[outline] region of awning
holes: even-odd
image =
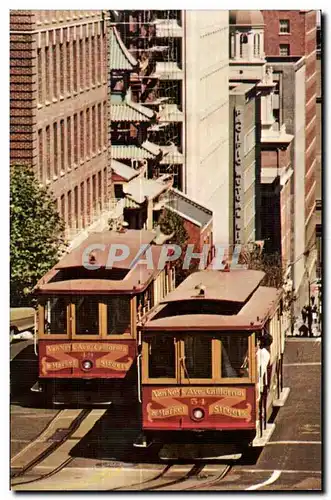
[[[126,70],[131,71],[138,65],[137,60],[133,56],[128,50],[124,44],[116,28],[112,27],[110,31],[109,47],[110,51],[110,70]]]

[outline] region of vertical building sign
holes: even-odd
[[[242,234],[244,223],[243,204],[244,200],[243,177],[243,166],[242,164],[244,155],[243,132],[243,107],[236,107],[234,110],[234,244],[242,243],[243,239]]]

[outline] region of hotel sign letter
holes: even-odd
[[[236,107],[234,111],[234,244],[242,243],[243,215],[242,210],[244,198],[243,183],[242,174],[243,170],[242,166],[243,154],[243,132],[242,128],[243,124],[243,107]]]

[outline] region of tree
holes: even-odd
[[[179,215],[165,207],[160,217],[158,223],[162,232],[167,235],[174,234],[173,237],[167,242],[178,245],[182,248],[182,253],[180,258],[176,260],[175,266],[176,282],[176,287],[190,274],[197,269],[197,263],[192,263],[189,269],[183,269],[183,263],[189,238],[188,232],[186,231],[183,220]]]
[[[284,311],[288,316],[289,324],[291,328],[294,321],[293,314],[293,305],[296,299],[296,297],[291,287],[289,288],[286,280],[285,279],[285,271],[282,264],[282,259],[279,253],[266,254],[257,243],[253,247],[251,243],[249,249],[244,251],[239,258],[239,263],[243,264],[244,262],[248,267],[248,269],[260,270],[264,272],[265,276],[261,284],[262,286],[273,287],[283,290],[282,301]]]
[[[248,267],[248,269],[257,270],[261,270],[266,274],[262,282],[262,286],[266,286],[278,288],[282,287],[284,283],[284,269],[283,269],[281,256],[278,252],[274,253],[268,254],[263,251],[259,245],[250,244],[249,248],[242,252],[238,263],[245,263]]]
[[[10,183],[10,269],[11,275],[10,279],[11,287],[10,298],[12,306],[21,306],[31,304],[31,293],[38,280],[57,262],[64,247],[63,233],[64,229],[64,224],[58,213],[50,191],[46,188],[40,187],[31,168],[26,166],[12,166],[11,170]]]

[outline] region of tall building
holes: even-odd
[[[306,249],[305,234],[306,221],[305,214],[305,104],[305,88],[306,74],[305,57],[296,56],[284,57],[275,56],[266,58],[273,69],[273,81],[275,85],[275,98],[273,102],[273,112],[286,127],[289,133],[295,137],[294,143],[290,153],[290,159],[293,166],[293,180],[291,188],[291,234],[292,238],[291,253],[291,277],[293,284],[293,289],[297,298],[296,305],[298,313],[308,300],[307,276],[304,254]]]
[[[110,181],[109,87],[107,66],[108,54],[108,21],[104,11],[97,10],[13,10],[10,14],[10,164],[32,165],[41,184],[50,187],[57,202],[58,209],[66,224],[69,237],[90,224],[106,205]]]
[[[268,253],[278,254],[282,259],[284,269],[288,269],[291,253],[291,188],[293,171],[291,157],[293,135],[288,133],[287,129],[281,118],[273,113],[273,104],[277,100],[276,87],[273,77],[273,67],[267,64],[264,51],[265,24],[261,11],[238,10],[229,12],[230,34],[230,102],[233,109],[231,118],[233,125],[230,144],[231,153],[230,164],[233,171],[233,209],[235,221],[234,236],[234,243],[247,243],[262,239],[265,243],[265,248]]]
[[[316,116],[317,120],[316,124],[317,146],[317,156],[316,179],[316,231],[317,253],[317,276],[321,279],[322,272],[321,268],[322,256],[322,179],[322,146],[323,148],[322,139],[322,97],[323,93],[322,88],[322,67],[321,62],[323,39],[322,41],[323,18],[320,11],[317,11],[317,29],[316,33],[317,37],[316,44],[317,42],[317,59],[316,63],[317,77],[316,75],[317,83],[316,110]]]
[[[302,90],[305,94],[304,104],[305,108],[305,134],[304,138],[305,144],[304,154],[300,161],[305,163],[305,179],[304,186],[305,198],[304,203],[305,225],[305,256],[301,257],[305,260],[305,272],[312,280],[316,261],[316,253],[315,242],[316,238],[315,229],[316,178],[317,160],[317,133],[316,110],[317,84],[316,57],[316,10],[263,10],[263,15],[266,26],[265,35],[265,51],[267,56],[288,58],[301,56],[305,58],[305,84]],[[296,176],[297,162],[294,166]]]
[[[184,81],[184,149],[186,184],[186,193],[213,211],[213,230],[215,243],[229,243],[232,231],[233,215],[230,206],[229,184],[230,180],[229,163],[229,92],[228,88],[229,74],[229,29],[228,10],[211,10],[207,11],[188,10],[183,13],[184,39],[183,57]]]
[[[135,164],[137,159],[148,161],[149,177],[172,173],[174,180],[174,186],[212,211],[214,215],[213,229],[215,242],[228,243],[232,216],[229,211],[229,143],[228,134],[229,108],[228,85],[228,12],[224,11],[136,10],[115,12],[115,22],[124,43],[139,64],[130,72],[131,99],[144,105],[155,112],[156,122],[147,127],[147,135],[138,139],[141,147],[139,153],[133,149],[124,151],[131,158],[122,158],[117,156],[117,160],[130,160]]]

